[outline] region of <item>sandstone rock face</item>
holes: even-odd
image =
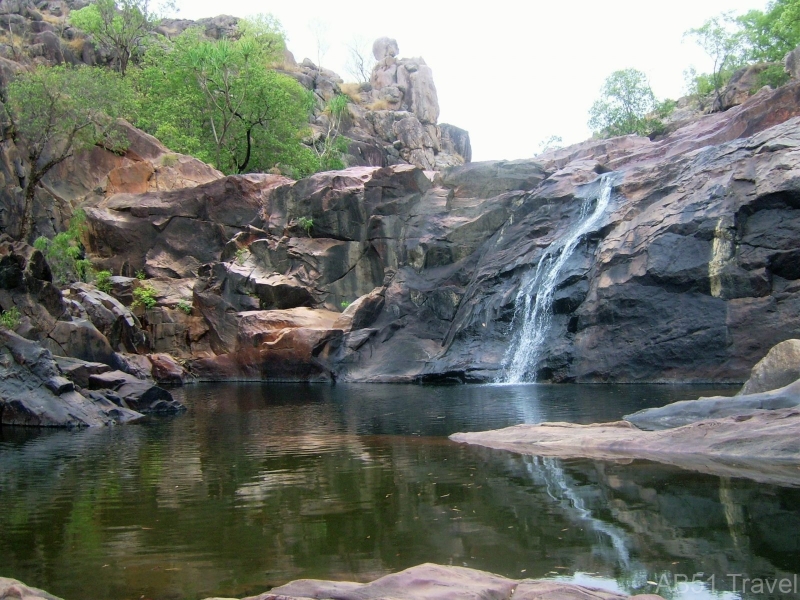
[[[800,122],[800,83],[762,93],[724,113],[712,114],[656,142],[634,136],[595,141],[546,153],[535,160],[476,163],[450,168],[430,177],[414,166],[362,167],[316,175],[297,182],[265,176],[226,179],[192,189],[155,195],[113,196],[89,212],[94,237],[115,264],[140,265],[167,278],[199,276],[193,286],[192,313],[159,351],[194,359],[202,377],[338,379],[356,381],[488,381],[502,375],[509,344],[516,343],[516,296],[552,243],[573,231],[600,191],[599,173],[614,171],[611,203],[569,258],[555,283],[552,321],[537,361],[529,366],[529,375],[552,381],[741,381],[774,344],[795,336],[800,328],[800,272],[795,268],[800,222],[795,201]],[[303,369],[242,368],[242,315],[270,311],[309,309],[339,312],[353,303],[365,316],[321,325],[291,327],[281,344],[296,336]],[[227,213],[208,218],[217,197],[226,199]],[[169,223],[186,218],[187,226],[173,233]],[[274,360],[253,353],[254,366]]]
[[[738,395],[745,395],[756,394],[785,387],[800,379],[800,340],[793,339],[784,341],[772,348],[766,356],[753,367],[750,377]]]

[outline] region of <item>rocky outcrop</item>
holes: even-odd
[[[0,424],[7,425],[46,427],[67,427],[100,426],[133,421],[143,416],[139,413],[102,395],[85,394],[63,375],[50,352],[35,343],[6,330],[0,329]]]
[[[249,597],[242,600],[307,600],[311,598],[335,598],[343,600],[369,600],[383,598],[394,598],[398,600],[444,600],[454,598],[481,598],[527,600],[613,600],[627,598],[631,596],[573,584],[542,580],[513,580],[469,568],[423,564],[397,573],[385,576],[367,584],[359,583],[310,580],[299,580],[277,588],[258,596]],[[16,580],[0,578],[0,600],[15,598],[23,600],[60,600],[39,589],[31,588]],[[635,595],[641,600],[664,600],[658,595]],[[222,600],[217,597],[208,600]]]
[[[236,355],[242,314],[305,308],[337,312],[371,294],[369,318],[349,326],[316,326],[302,353],[314,366],[305,376],[357,381],[487,381],[502,375],[506,351],[517,330],[515,298],[551,245],[573,230],[600,191],[599,173],[614,171],[611,203],[566,262],[555,284],[551,324],[536,363],[529,365],[529,375],[556,381],[744,381],[753,365],[775,344],[795,336],[800,328],[800,272],[793,268],[800,227],[795,203],[800,94],[799,83],[760,93],[727,112],[710,115],[656,142],[634,136],[589,142],[547,153],[534,160],[473,163],[430,174],[412,166],[362,167],[316,175],[297,182],[274,176],[232,177],[181,191],[112,195],[88,209],[91,249],[116,268],[128,265],[162,277],[151,284],[191,290],[191,314],[178,314],[176,303],[190,293],[163,291],[158,351],[208,362],[202,373],[251,378],[238,366],[219,367],[218,357]],[[291,376],[270,366],[262,375]]]
[[[32,588],[17,580],[2,577],[0,580],[0,600],[61,600],[42,590],[36,588]]]
[[[800,431],[800,409],[794,407],[699,421],[685,426],[657,431],[643,431],[627,421],[589,425],[566,423],[545,423],[537,425],[521,425],[493,431],[455,434],[449,437],[455,441],[536,456],[583,457],[601,460],[644,459],[677,466],[684,469],[725,476],[735,475],[769,483],[797,485],[798,477],[796,466],[800,460],[800,449],[797,442]]]
[[[756,414],[762,411],[796,407],[800,405],[800,382],[796,381],[787,386],[769,391],[737,396],[733,398],[723,396],[676,402],[659,408],[646,409],[630,415],[626,415],[624,419],[641,429],[650,431],[674,428],[710,419],[718,419],[731,416],[736,417]]]

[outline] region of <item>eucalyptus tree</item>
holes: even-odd
[[[142,110],[137,124],[153,134],[174,150],[192,154],[228,173],[241,173],[278,168],[302,175],[315,171],[318,163],[312,151],[301,143],[313,104],[312,94],[292,78],[269,68],[283,56],[283,35],[272,18],[262,17],[244,22],[240,27],[241,35],[238,39],[209,40],[198,28],[187,30],[171,44],[155,47],[148,52],[138,83],[142,96]]]
[[[135,104],[130,88],[119,74],[103,68],[58,66],[40,66],[32,71],[18,74],[7,86],[5,107],[12,123],[12,136],[26,156],[29,166],[21,186],[23,190],[20,237],[27,240],[33,231],[33,212],[36,188],[49,171],[76,153],[99,144],[114,151],[123,150],[127,144],[127,139],[116,118],[129,116]]]
[[[648,135],[654,130],[655,121],[649,115],[658,108],[658,104],[645,74],[635,69],[630,68],[613,72],[605,81],[601,90],[601,98],[594,102],[590,110],[589,126],[598,135],[604,137],[633,134]]]
[[[174,0],[166,0],[155,6],[148,0],[94,0],[90,5],[70,13],[70,24],[90,34],[101,44],[109,48],[114,54],[120,73],[125,76],[130,60],[141,48],[148,35],[158,26],[163,11],[174,8]]]

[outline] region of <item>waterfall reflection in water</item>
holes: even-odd
[[[765,576],[788,572],[800,563],[800,490],[690,473],[650,463],[615,464],[582,460],[545,460],[451,443],[445,436],[456,431],[483,429],[539,420],[612,420],[633,409],[725,390],[668,386],[257,386],[199,386],[178,391],[191,408],[187,415],[119,428],[69,433],[0,429],[0,576],[14,577],[70,600],[139,598],[192,600],[212,596],[245,597],[297,578],[365,580],[425,562],[464,565],[513,577],[582,577],[626,590],[653,591],[641,586],[667,572],[716,574],[721,582],[729,571]]]

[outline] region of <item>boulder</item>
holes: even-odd
[[[799,46],[785,55],[784,60],[784,65],[785,71],[789,74],[792,79],[800,79],[800,46]]]
[[[0,577],[0,599],[5,600],[62,600],[42,590],[28,586],[18,580]]]
[[[744,395],[757,394],[785,387],[800,379],[800,340],[792,339],[779,343],[770,350],[765,357],[754,366],[751,372],[750,377],[744,385],[738,395]]]
[[[286,310],[258,311],[243,312],[236,315],[236,338],[231,350],[213,357],[192,361],[189,365],[190,372],[202,381],[237,380],[308,381],[330,381],[334,378],[324,350],[334,347],[343,334],[341,330],[333,327],[340,313],[304,308]]]
[[[800,405],[800,382],[796,381],[784,387],[763,392],[757,392],[731,398],[723,396],[677,402],[658,408],[646,409],[624,417],[624,419],[641,429],[650,431],[674,428],[709,419],[717,419],[725,417],[751,415],[759,411],[791,408]]]
[[[143,413],[176,413],[185,410],[184,406],[173,399],[169,392],[149,382],[120,371],[110,371],[89,376],[89,388],[100,392],[112,401],[123,407]]]
[[[724,111],[744,103],[756,92],[761,88],[760,79],[761,74],[773,65],[772,63],[760,63],[738,69],[731,77],[729,81],[721,92],[721,96],[719,102],[715,105],[715,109]]]
[[[88,397],[76,389],[75,384],[64,377],[51,353],[40,345],[0,328],[0,424],[39,427],[70,427],[101,426],[134,421],[143,417],[140,413],[102,398],[97,399]]]

